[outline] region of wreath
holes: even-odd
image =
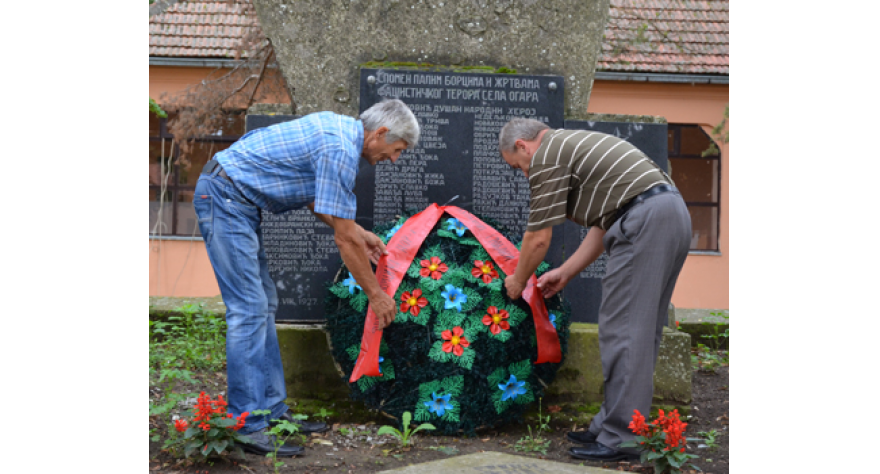
[[[520,421],[529,404],[540,399],[563,361],[537,364],[538,344],[531,306],[521,299],[511,301],[504,288],[505,274],[473,233],[458,219],[444,213],[418,248],[394,295],[398,310],[394,322],[384,329],[378,351],[379,376],[361,376],[350,383],[351,397],[399,421],[405,411],[411,412],[415,421],[432,423],[444,434],[474,434],[477,429],[498,426],[511,421]],[[326,329],[333,357],[341,373],[349,381],[361,351],[368,304],[367,297],[344,265],[329,285],[326,300]],[[570,307],[558,294],[543,302],[557,336],[562,359],[567,349]],[[397,221],[377,225],[373,230],[386,244],[415,213],[409,212]],[[509,231],[487,220],[480,220],[509,240]],[[550,267],[543,261],[536,274],[540,275]]]

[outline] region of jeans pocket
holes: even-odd
[[[209,195],[199,195],[197,194],[193,201],[193,205],[198,218],[198,226],[206,245],[210,243],[211,238],[213,234],[213,197]]]

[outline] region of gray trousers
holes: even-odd
[[[633,439],[634,435],[628,426],[636,409],[648,419],[653,393],[653,375],[674,286],[688,253],[691,237],[691,220],[684,202],[677,190],[653,196],[634,206],[605,233],[603,244],[609,257],[602,285],[603,297],[599,312],[599,341],[604,380],[604,400],[600,410],[590,425],[590,431],[598,436],[598,442],[614,449],[621,443]],[[636,453],[634,448],[625,448],[620,451]]]

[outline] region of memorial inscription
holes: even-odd
[[[360,112],[385,98],[398,98],[409,106],[421,123],[421,137],[418,147],[404,152],[396,164],[382,163],[375,167],[360,166],[356,190],[358,197],[358,222],[367,229],[376,223],[392,220],[405,211],[423,208],[431,203],[445,204],[454,199],[453,204],[483,217],[490,218],[508,229],[507,237],[514,241],[521,240],[528,214],[529,192],[528,183],[520,171],[511,169],[501,158],[497,146],[499,130],[513,117],[531,117],[557,129],[563,125],[564,80],[559,76],[541,76],[371,69],[361,69]],[[561,252],[550,258],[561,259]],[[372,199],[360,199],[372,195]]]

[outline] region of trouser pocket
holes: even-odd
[[[204,194],[198,194],[198,187],[194,196],[193,205],[198,218],[198,226],[206,245],[210,243],[213,232],[213,196]]]

